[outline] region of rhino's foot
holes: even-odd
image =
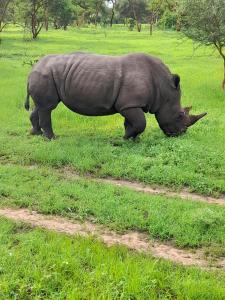
[[[41,129],[38,130],[33,128],[30,130],[30,134],[33,135],[42,135],[43,133]]]
[[[140,135],[136,135],[138,136],[132,138],[132,139],[134,142],[139,143],[141,140]]]
[[[137,137],[131,136],[132,137],[127,137],[126,133],[123,137],[124,140],[130,140],[137,143],[140,142],[140,135],[135,136]]]
[[[54,135],[46,134],[44,131],[43,136],[44,138],[48,140],[55,140],[56,138],[57,137],[53,134]]]

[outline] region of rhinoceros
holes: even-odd
[[[82,115],[91,116],[104,116],[119,113],[124,117],[125,139],[135,138],[145,130],[146,124],[145,113],[149,113],[154,114],[160,127],[167,136],[177,136],[185,132],[187,128],[206,115],[206,112],[199,115],[189,115],[190,107],[182,108],[180,101],[181,97],[180,78],[178,74],[172,74],[166,65],[159,59],[152,56],[141,53],[130,54],[121,56],[115,56],[101,55],[79,52],[62,55],[48,55],[42,58],[33,68],[28,78],[27,89],[27,96],[25,104],[25,108],[29,111],[29,96],[31,96],[34,102],[34,108],[30,116],[30,120],[32,124],[31,134],[37,135],[42,134],[49,139],[55,138],[52,128],[51,115],[52,110],[61,102],[72,111]]]

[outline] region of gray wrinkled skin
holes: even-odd
[[[42,134],[42,130],[48,139],[54,138],[51,122],[51,112],[58,104],[61,100],[70,110],[83,115],[92,116],[101,116],[119,113],[125,118],[125,138],[134,138],[145,130],[146,124],[144,113],[150,112],[155,115],[161,129],[169,136],[173,136],[178,135],[186,131],[187,127],[191,125],[189,115],[185,110],[181,108],[180,101],[181,95],[178,75],[172,75],[167,67],[158,59],[148,55],[142,54],[132,54],[116,57],[112,56],[98,55],[78,52],[66,55],[49,55],[43,58],[35,65],[28,78],[28,94],[25,106],[29,110],[29,94],[33,99],[35,106],[30,118],[33,126],[32,130],[32,134]]]

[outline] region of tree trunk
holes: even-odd
[[[95,18],[95,22],[94,20],[95,23],[95,27],[97,27],[99,13],[101,6],[101,2],[100,2],[98,3],[97,3],[96,7]]]
[[[153,33],[153,25],[154,24],[150,23],[150,35],[154,34]]]
[[[142,24],[137,21],[137,31],[140,32],[141,32]]]
[[[180,16],[177,17],[176,26],[176,31],[179,32],[181,31],[181,21]]]
[[[110,25],[112,28],[113,22],[113,21],[115,13],[115,4],[113,3],[112,11],[110,21]]]
[[[225,54],[223,52],[223,45],[219,42],[215,41],[214,44],[214,45],[217,49],[219,53],[223,59],[224,65],[224,77],[222,83],[222,89],[224,89],[225,87]]]
[[[46,7],[45,10],[45,17],[44,21],[45,25],[45,30],[48,31],[49,25],[49,20],[48,11],[48,7]]]
[[[8,22],[4,22],[5,17],[6,15],[8,6],[11,0],[7,0],[4,5],[2,2],[0,9],[0,32],[2,32],[2,31],[6,25],[7,23]]]
[[[130,4],[132,8],[134,18],[136,21],[137,31],[140,32],[141,32],[141,25],[142,25],[140,21],[139,23],[139,18],[138,18],[134,5],[135,4],[131,1],[129,1]]]
[[[1,20],[0,23],[0,31],[1,33],[6,25],[6,23],[3,23]]]
[[[224,76],[222,84],[222,87],[224,90],[225,86],[225,57],[223,57],[224,61]]]

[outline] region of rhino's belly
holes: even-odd
[[[68,107],[71,110],[79,114],[85,115],[88,116],[98,116],[111,115],[116,113],[113,103],[108,103],[108,105],[102,101],[90,101],[90,99],[80,99],[73,97],[75,98],[61,100],[67,108]]]
[[[116,99],[114,90],[113,89],[113,85],[107,85],[103,84],[99,85],[91,86],[91,84],[82,85],[77,84],[74,82],[65,92],[62,102],[71,110],[80,114],[91,116],[98,116],[114,114],[116,112],[114,107]]]
[[[71,110],[79,114],[86,116],[103,116],[112,115],[116,113],[116,111],[114,107],[109,108],[107,107],[100,106],[94,105],[91,106],[81,105],[75,101],[71,102],[63,101],[63,102],[67,108],[68,107]]]

